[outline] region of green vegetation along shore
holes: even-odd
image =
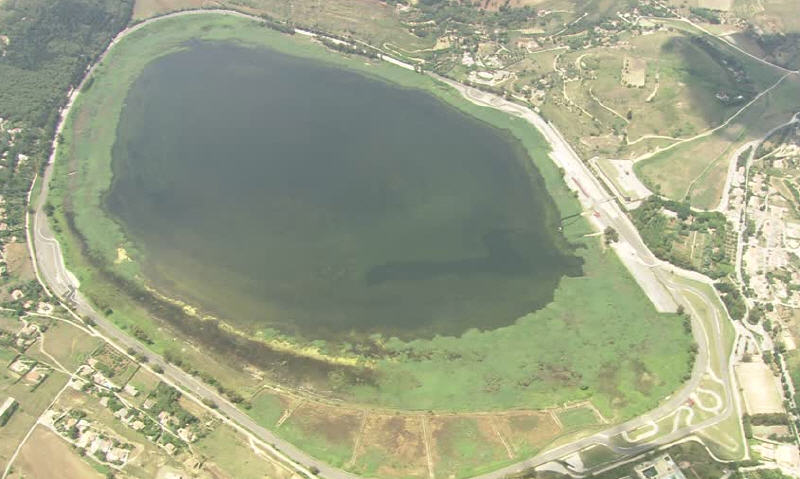
[[[496,111],[475,106],[431,78],[384,63],[334,54],[309,39],[280,34],[263,27],[259,22],[226,15],[199,14],[163,19],[138,29],[114,47],[76,103],[65,128],[50,199],[51,218],[63,244],[67,264],[81,282],[81,291],[116,323],[165,356],[232,392],[232,397],[248,405],[247,398],[261,387],[250,380],[250,372],[240,371],[241,377],[215,377],[215,367],[199,349],[183,348],[173,338],[173,332],[236,364],[245,361],[268,374],[264,381],[309,385],[327,394],[350,401],[403,409],[484,410],[515,408],[542,408],[588,398],[605,416],[617,420],[643,412],[677,388],[692,366],[691,339],[678,315],[658,314],[614,254],[596,237],[585,236],[592,232],[580,215],[580,208],[548,156],[545,141],[529,124]],[[514,325],[489,331],[471,330],[461,336],[410,341],[382,338],[361,345],[293,344],[290,337],[240,337],[219,321],[199,319],[192,310],[164,301],[146,290],[136,258],[139,253],[102,210],[102,197],[112,180],[111,155],[118,120],[128,88],[149,61],[179,49],[190,39],[229,41],[249,46],[259,46],[326,62],[409,87],[423,89],[476,118],[510,131],[527,149],[563,219],[563,233],[584,260],[584,276],[562,279],[551,304],[518,320]]]

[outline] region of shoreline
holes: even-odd
[[[456,104],[452,104],[448,98],[442,96],[427,86],[413,86],[400,80],[396,81],[382,73],[370,71],[371,66],[360,70],[353,70],[340,62],[329,62],[333,68],[341,68],[358,74],[362,74],[379,81],[385,82],[397,88],[413,90],[430,96],[444,108],[452,109],[455,113],[467,117],[471,120],[482,123],[488,127],[497,130],[499,134],[507,135],[509,140],[516,143],[515,147],[519,147],[527,158],[526,164],[522,165],[525,169],[534,168],[538,174],[542,190],[546,195],[548,201],[552,202],[554,213],[544,220],[552,225],[556,245],[563,253],[578,257],[582,257],[581,253],[574,251],[573,242],[564,237],[563,233],[557,230],[564,207],[556,198],[552,190],[554,186],[542,173],[539,162],[549,165],[549,160],[542,157],[541,152],[531,150],[518,135],[503,126],[495,124],[487,119],[475,116]],[[232,322],[214,313],[203,306],[187,300],[184,296],[161,288],[149,281],[141,280],[142,286],[149,290],[158,292],[159,297],[183,308],[189,306],[200,313],[197,318],[219,321],[228,331],[236,331],[239,336],[254,338],[239,328]],[[352,364],[354,359],[322,354],[315,352],[309,353],[307,343],[312,339],[299,343],[291,342],[291,336],[280,334],[280,350],[297,352],[303,350],[307,351],[302,356],[318,359],[326,357],[325,361],[338,364]],[[141,251],[135,243],[131,243],[123,228],[115,218],[107,212],[100,201],[100,207],[105,212],[105,216],[121,234],[125,240],[114,246],[114,258],[116,258],[121,247],[133,258],[125,264],[141,265],[134,254]],[[59,282],[65,286],[61,288],[62,295],[71,290],[78,290],[80,285],[77,279],[70,273],[71,277],[67,276],[68,270],[65,266],[55,275],[59,278],[69,278]],[[213,14],[219,11],[213,10],[180,12],[166,15],[152,19],[152,21],[162,20],[185,15]],[[133,33],[145,26],[147,22],[142,22],[131,28],[129,33]],[[235,16],[256,20],[255,18],[242,14],[231,14]],[[506,326],[512,325],[524,316],[510,320]],[[64,125],[70,123],[66,117],[60,125],[63,132]],[[543,137],[541,146],[546,155],[546,144]],[[434,79],[431,86],[435,88],[439,83]],[[526,316],[547,306],[543,304],[542,308],[526,313]],[[80,89],[73,92],[73,104],[76,96]],[[448,337],[458,338],[462,335],[444,335]],[[405,70],[414,71],[413,66],[408,66]],[[555,187],[568,191],[561,184]],[[94,67],[90,71],[90,77],[93,77]],[[280,49],[276,49],[282,53],[292,55]],[[137,277],[141,273],[142,269],[137,269]],[[115,45],[121,40],[118,34]],[[298,53],[299,59],[307,56]],[[306,31],[303,35],[315,35]],[[286,344],[292,344],[293,348],[288,348]],[[266,345],[270,341],[261,341]],[[250,46],[249,42],[243,45]],[[569,208],[570,212],[575,208]],[[96,66],[103,64],[99,62]],[[422,80],[426,82],[431,80]]]
[[[402,75],[398,80],[400,87],[420,89],[429,92],[439,99],[439,101],[443,101],[447,107],[455,108],[464,114],[473,116],[477,116],[476,120],[487,122],[493,127],[508,130],[508,133],[521,140],[522,145],[527,151],[533,165],[538,168],[545,183],[545,187],[550,196],[557,205],[560,211],[565,204],[571,206],[570,210],[575,210],[573,205],[578,206],[578,201],[571,195],[569,185],[565,185],[563,179],[556,170],[558,163],[551,162],[552,158],[552,153],[547,157],[547,144],[543,141],[547,139],[540,134],[538,130],[523,126],[514,120],[514,115],[506,115],[507,112],[494,112],[494,110],[481,108],[477,109],[470,106],[475,102],[468,98],[469,102],[462,99],[462,92],[448,88],[443,89],[441,85],[441,80],[437,78],[430,78],[413,73],[404,73],[406,79],[413,79],[413,83],[408,83],[407,80],[402,80]],[[603,271],[608,272],[613,271],[616,277],[619,267],[612,264],[616,260],[615,256],[612,252],[609,260],[603,260],[594,263]],[[290,349],[294,352],[303,351],[307,352],[299,357],[311,358],[320,357],[316,354],[307,354],[310,352],[305,348],[305,344],[295,344],[293,348],[287,348],[282,343],[280,350],[285,351]],[[588,226],[588,222],[580,221],[568,227],[574,232],[578,229],[582,236],[586,236],[589,231]],[[395,72],[397,70],[392,70],[380,72],[373,70],[374,66],[365,68],[361,66],[359,71],[365,71],[379,77]],[[556,391],[550,392],[547,397],[566,399],[566,391],[559,387]],[[363,65],[357,58],[355,62],[347,58],[341,59],[336,55],[334,63],[341,65],[351,62],[358,66]],[[532,322],[528,321],[524,327],[519,324],[521,319],[527,318],[529,315],[519,319],[508,327],[520,327],[524,330],[530,330]],[[503,328],[496,330],[486,331],[485,334],[493,337],[498,335],[503,336],[504,332],[508,328]],[[553,401],[538,399],[536,405],[544,407],[553,405]],[[269,345],[247,334],[237,334],[238,338],[252,340]],[[318,54],[324,55],[324,58],[328,58],[329,52],[316,46],[312,46]],[[631,281],[628,277],[620,271],[620,282],[626,284]],[[221,323],[222,328],[229,331],[237,329],[229,323]],[[334,360],[329,364],[348,364],[352,362],[348,360],[342,361],[338,360]],[[378,397],[374,398],[370,395],[369,401],[384,401],[386,398]],[[212,11],[203,11],[199,12],[187,12],[185,15],[203,13],[215,13]],[[598,399],[602,405],[609,399],[602,395]],[[571,286],[567,291],[572,292],[566,294],[574,294],[575,290],[575,286]],[[172,301],[169,303],[183,310],[183,304],[177,305]],[[477,406],[471,406],[460,406],[468,410],[472,410]],[[285,46],[276,45],[275,48],[282,52]],[[245,37],[240,37],[243,44],[249,44]],[[286,37],[285,35],[275,34],[275,38],[281,38]],[[116,257],[116,251],[119,246],[114,244],[114,257]],[[597,322],[597,318],[588,320],[594,322],[589,324],[590,326]],[[133,31],[139,30],[144,23],[138,25]],[[549,304],[564,304],[563,300],[560,302],[556,301]],[[160,19],[177,16],[174,14],[162,17]],[[502,117],[502,123],[498,124],[492,123],[499,120]],[[392,81],[392,76],[383,79],[386,81]],[[469,343],[464,343],[464,347],[474,347],[474,345],[470,346]],[[668,381],[669,385],[673,382],[673,378],[669,377]],[[484,398],[484,402],[489,401],[491,404],[491,398]],[[102,76],[96,83],[100,83],[104,81]],[[523,398],[521,397],[512,403],[516,404]],[[80,297],[85,300],[79,292],[75,297]],[[553,313],[542,312],[542,314],[548,315],[552,315]],[[390,407],[398,407],[398,405],[392,405],[384,404]],[[170,45],[168,36],[165,45]],[[563,291],[560,285],[556,291]],[[631,311],[634,311],[637,306],[631,307]],[[623,416],[630,417],[627,413],[623,413]],[[522,108],[515,104],[515,108],[522,109]],[[201,25],[201,24],[195,22],[194,26]],[[271,39],[267,39],[268,43],[273,41]],[[551,310],[552,308],[545,307],[546,310]],[[284,40],[288,42],[293,42],[289,39]],[[176,324],[189,324],[185,322]],[[142,54],[147,58],[147,53]],[[153,330],[153,334],[159,335]],[[130,291],[136,291],[136,287],[134,289]],[[650,310],[646,310],[648,315]],[[483,407],[493,407],[484,405]],[[610,407],[605,404],[605,408]],[[636,411],[640,411],[637,406]],[[611,414],[611,410],[606,412]],[[639,296],[638,291],[635,295]],[[202,338],[193,338],[197,340]],[[442,343],[437,341],[436,344]],[[92,94],[91,90],[88,94]],[[569,283],[574,285],[577,283]],[[482,406],[478,406],[479,410]],[[390,66],[389,69],[394,68]]]

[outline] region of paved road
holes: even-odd
[[[657,446],[673,442],[694,432],[725,420],[738,409],[729,359],[724,353],[726,348],[722,345],[721,322],[730,319],[717,317],[717,310],[704,292],[673,282],[672,275],[677,274],[709,284],[712,280],[696,272],[684,271],[655,257],[644,243],[635,227],[616,201],[609,201],[610,196],[585,164],[557,130],[532,110],[492,94],[468,87],[443,77],[431,75],[460,91],[466,98],[480,105],[493,107],[526,120],[534,126],[545,136],[552,148],[551,159],[564,170],[568,186],[578,193],[578,197],[585,209],[595,212],[587,217],[597,230],[602,231],[609,226],[617,230],[620,239],[615,248],[620,258],[657,308],[662,311],[674,311],[679,303],[684,305],[690,312],[693,308],[684,295],[691,294],[698,296],[714,314],[715,331],[708,333],[696,318],[693,322],[693,331],[698,347],[698,355],[690,380],[677,392],[652,411],[602,432],[549,451],[501,470],[478,476],[482,479],[496,479],[508,474],[537,466],[572,453],[593,444],[605,444],[622,453],[634,455]],[[686,426],[641,445],[626,450],[613,447],[607,440],[612,436],[641,427],[670,414],[683,405],[699,385],[710,365],[708,341],[716,341],[720,357],[716,358],[723,372],[721,379],[726,390],[726,407],[720,415],[690,426]]]
[[[58,144],[54,141],[52,155],[43,176],[43,188],[34,206],[28,241],[40,281],[56,295],[73,301],[77,313],[94,321],[98,331],[123,349],[133,348],[147,356],[150,364],[158,364],[164,368],[164,376],[172,383],[195,397],[212,401],[219,405],[219,410],[266,444],[273,444],[296,463],[316,467],[322,476],[331,479],[354,479],[359,477],[318,461],[258,424],[215,391],[180,369],[168,364],[158,355],[148,350],[94,310],[77,290],[77,280],[66,269],[58,242],[54,238],[43,209],[47,196],[47,186],[52,175]],[[667,286],[670,282],[663,270],[665,266],[645,246],[632,223],[605,191],[601,185],[555,128],[529,109],[453,82],[439,78],[461,91],[471,100],[506,111],[528,121],[544,135],[553,148],[553,158],[567,173],[568,184],[578,192],[583,206],[594,212],[588,219],[600,231],[610,225],[618,231],[620,239],[615,248],[619,256],[660,311],[674,311],[678,303],[687,303],[681,296],[684,286],[671,284],[676,296]],[[545,452],[533,458],[478,477],[482,479],[498,479],[509,473],[540,465],[578,451],[592,444],[607,444],[610,437],[645,425],[672,412],[683,404],[697,387],[709,365],[707,337],[701,326],[695,320],[695,336],[700,348],[690,381],[653,411],[597,434]],[[730,400],[724,414],[695,425],[685,427],[640,446],[617,450],[627,454],[636,454],[652,447],[671,442],[697,430],[725,419],[732,411]],[[147,24],[169,17],[208,13],[220,13],[258,19],[242,13],[218,10],[180,12],[149,20],[125,30],[117,35],[101,58],[123,37]],[[81,87],[72,94],[62,114],[57,133],[61,132],[64,121]],[[726,390],[732,391],[729,375],[726,368],[725,378]],[[694,279],[709,280],[695,273],[685,272]],[[723,364],[728,365],[728,358],[720,358]],[[387,57],[394,64],[404,63]],[[716,318],[721,322],[728,318]],[[303,473],[310,474],[306,468]]]

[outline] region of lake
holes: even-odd
[[[413,90],[316,61],[230,43],[196,42],[150,63],[130,88],[120,121],[113,156],[114,180],[106,197],[106,207],[141,253],[142,268],[151,285],[251,332],[270,329],[306,338],[348,340],[372,334],[408,339],[438,335],[458,335],[471,328],[493,330],[549,303],[562,276],[581,274],[581,259],[572,254],[558,230],[559,214],[522,145],[508,133],[474,119],[425,92]]]

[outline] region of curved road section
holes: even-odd
[[[550,156],[556,164],[564,170],[567,185],[577,193],[590,223],[599,231],[612,226],[619,234],[619,240],[614,246],[615,251],[659,311],[675,311],[679,303],[693,310],[686,295],[698,296],[715,315],[712,323],[717,327],[710,333],[694,314],[693,331],[699,349],[691,378],[680,390],[666,399],[653,411],[601,432],[543,452],[532,458],[477,477],[481,479],[499,479],[511,473],[542,465],[577,452],[592,445],[603,444],[620,454],[630,456],[673,442],[704,428],[717,424],[738,411],[729,359],[722,343],[721,325],[728,317],[718,317],[712,302],[718,299],[671,280],[676,273],[708,284],[712,281],[699,274],[681,270],[656,258],[646,246],[628,217],[555,128],[530,109],[495,96],[432,74],[436,79],[455,88],[467,99],[479,105],[498,109],[528,122],[546,138],[552,149]],[[146,356],[150,365],[160,365],[164,370],[162,378],[195,400],[216,403],[219,412],[232,425],[259,443],[280,459],[293,462],[298,472],[308,477],[314,476],[308,469],[317,468],[320,476],[332,479],[355,479],[359,477],[319,461],[261,426],[214,390],[182,370],[167,363],[163,358],[137,342],[96,311],[80,293],[78,280],[66,268],[60,246],[50,227],[44,209],[59,143],[54,140],[51,157],[43,175],[41,192],[32,205],[29,193],[29,211],[27,215],[28,243],[37,277],[48,293],[66,301],[79,316],[94,321],[97,332],[123,352],[131,348]],[[679,428],[646,442],[628,447],[617,447],[609,440],[614,436],[646,426],[673,413],[684,405],[698,389],[703,378],[710,370],[710,360],[722,365],[721,380],[725,388],[724,409],[720,414],[696,424]],[[61,114],[55,138],[61,133],[66,118],[83,84],[106,55],[122,38],[145,25],[168,17],[209,13],[233,15],[260,21],[258,17],[228,10],[197,10],[179,12],[151,19],[126,29],[117,35],[95,65],[89,68],[82,83],[70,93],[69,99]],[[413,66],[382,54],[382,60],[413,71]],[[717,341],[718,358],[709,358],[709,341]],[[316,35],[309,32],[299,32],[306,35]]]

